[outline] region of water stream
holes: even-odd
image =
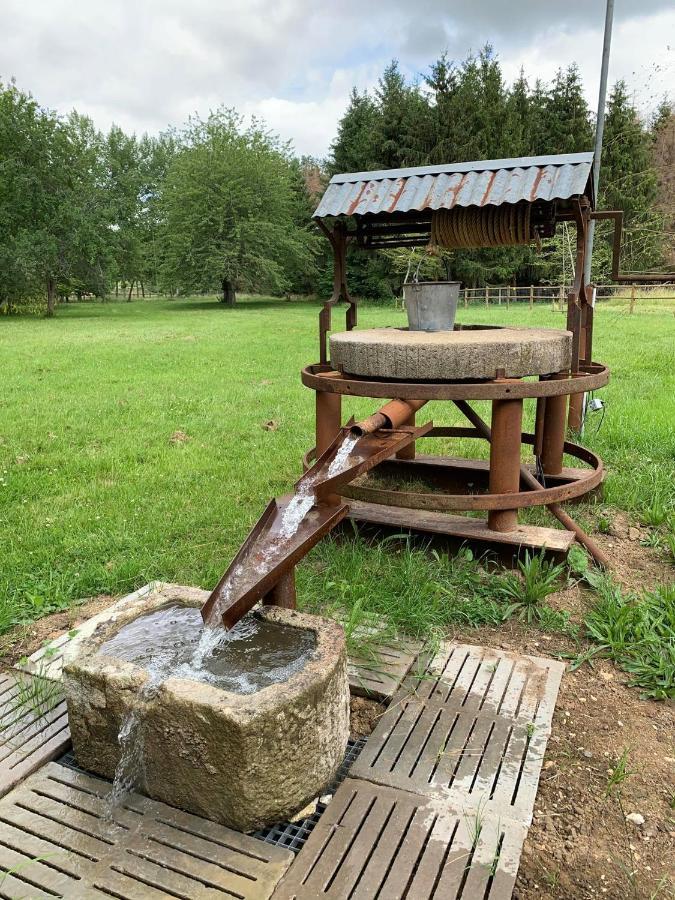
[[[174,606],[149,613],[124,626],[116,635],[102,645],[99,652],[143,666],[150,675],[139,694],[135,705],[122,722],[118,737],[122,752],[107,801],[107,817],[112,821],[115,810],[129,793],[145,784],[143,710],[158,694],[167,678],[176,677],[203,682],[240,694],[253,693],[269,685],[287,680],[293,673],[302,669],[313,651],[315,636],[312,632],[268,622],[249,614],[228,631],[219,625],[204,625],[199,609]],[[271,541],[265,552],[270,556],[279,555],[314,505],[316,474],[305,478],[283,512],[277,530],[269,536]],[[332,478],[346,468],[359,437],[348,433],[339,447],[327,470],[326,478]],[[243,563],[234,567],[221,599],[221,606],[226,605],[245,574]],[[216,610],[211,620],[220,621]]]

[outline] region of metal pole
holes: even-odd
[[[603,48],[597,113],[593,173],[593,184],[595,203],[597,204],[599,184],[599,176],[604,128],[608,69],[610,52],[612,28],[614,5],[614,0],[607,0],[606,7]],[[591,267],[594,238],[595,222],[591,220],[588,231],[584,268],[584,284],[589,284],[591,276]]]

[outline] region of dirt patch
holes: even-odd
[[[67,610],[48,615],[27,625],[16,626],[0,637],[0,665],[12,666],[22,658],[30,655],[61,634],[75,628],[80,624],[110,606],[117,599],[109,595],[100,595],[85,600]]]
[[[378,723],[379,719],[385,711],[385,705],[376,701],[352,695],[350,705],[351,710],[350,719],[350,735],[352,739],[364,738],[370,735]]]

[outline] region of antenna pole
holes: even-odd
[[[604,33],[599,93],[597,112],[593,172],[593,187],[596,206],[598,195],[600,166],[604,128],[608,70],[611,41],[614,6],[614,0],[607,0]],[[584,284],[590,283],[592,255],[594,238],[595,223],[592,219],[589,224],[584,265]]]

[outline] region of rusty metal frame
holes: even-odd
[[[563,452],[592,466],[586,476],[556,487],[505,493],[466,494],[424,493],[382,489],[359,486],[357,499],[379,504],[440,511],[484,511],[518,508],[527,508],[572,500],[590,492],[601,484],[605,473],[602,461],[595,453],[575,443],[566,441]],[[441,436],[483,438],[474,428],[471,434],[467,434],[467,429],[444,427],[432,429],[422,436],[431,438]],[[535,435],[531,433],[521,433],[522,444],[535,445]],[[424,471],[424,463],[410,460],[407,466]]]
[[[497,380],[450,382],[413,382],[378,380],[369,380],[336,372],[330,377],[326,377],[331,370],[328,366],[321,364],[306,366],[301,373],[302,383],[314,391],[334,393],[350,396],[423,400],[484,400],[549,397],[596,390],[606,385],[609,380],[610,370],[602,364],[581,362],[575,376],[535,381],[503,381]]]
[[[317,219],[316,223],[329,241],[333,250],[334,262],[333,285],[333,292],[331,298],[324,303],[319,319],[319,342],[321,363],[326,364],[328,360],[327,341],[327,334],[331,330],[332,308],[341,302],[347,303],[348,307],[346,311],[346,330],[351,330],[357,325],[357,309],[356,302],[349,293],[347,282],[346,267],[346,251],[347,243],[350,237],[344,222],[336,221],[332,229],[327,228],[322,221]]]
[[[591,213],[591,219],[595,221],[612,221],[614,225],[612,244],[612,268],[611,279],[618,283],[632,283],[637,281],[663,283],[675,280],[675,272],[663,273],[620,272],[620,259],[624,214],[622,210],[600,210]]]

